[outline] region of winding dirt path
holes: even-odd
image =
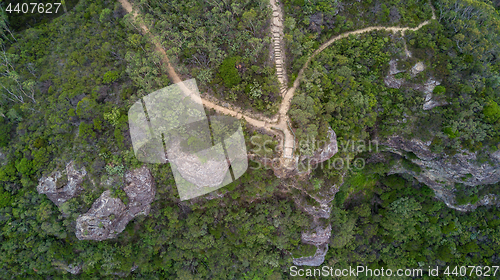
[[[235,117],[239,119],[243,119],[249,124],[255,127],[264,129],[270,133],[277,134],[279,130],[283,136],[280,145],[283,149],[281,161],[283,167],[293,168],[295,159],[293,155],[295,147],[295,139],[290,127],[287,113],[290,108],[290,104],[295,92],[298,87],[306,69],[313,58],[322,51],[336,41],[352,35],[360,34],[377,30],[382,30],[395,32],[415,31],[430,23],[429,20],[423,22],[414,28],[404,27],[392,27],[374,26],[344,33],[334,37],[320,46],[308,59],[297,75],[292,87],[287,90],[286,87],[287,75],[286,77],[284,50],[282,50],[283,42],[283,14],[276,0],[270,0],[271,7],[273,10],[273,17],[271,25],[275,54],[275,62],[278,74],[278,79],[282,86],[281,90],[284,97],[279,110],[277,118],[261,120],[245,115],[241,113],[221,106],[202,98],[202,102],[205,107],[216,110],[217,112]],[[169,61],[168,57],[160,42],[159,43],[154,37],[150,38],[155,46],[155,50],[162,54],[161,62],[166,66],[168,74],[173,83],[180,83],[182,88],[182,81]],[[138,12],[133,10],[132,6],[128,0],[118,0],[126,11],[133,15],[134,20],[138,17]],[[140,21],[138,29],[145,35],[150,34],[149,29]],[[433,15],[432,20],[436,19],[434,8],[431,6]],[[183,91],[189,95],[187,88]]]
[[[263,128],[270,132],[275,133],[271,128],[268,122],[252,118],[244,115],[240,113],[218,105],[206,99],[202,99],[203,105],[209,108],[213,109],[221,113],[235,117],[239,119],[244,119],[251,125],[256,127]],[[190,91],[182,87],[182,81],[169,61],[168,57],[164,49],[158,41],[152,36],[151,37],[156,51],[162,54],[161,59],[162,64],[165,65],[169,76],[173,83],[180,84],[183,91],[189,94]],[[138,17],[138,12],[133,10],[131,3],[126,0],[118,0],[122,6],[128,13],[133,15],[134,20]],[[140,22],[138,24],[141,31],[145,36],[151,33],[144,23]]]

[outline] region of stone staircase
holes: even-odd
[[[285,60],[282,38],[283,38],[283,17],[279,6],[274,0],[270,1],[273,12],[272,15],[271,29],[273,46],[274,53],[274,57],[277,73],[278,80],[280,83],[280,92],[283,97],[287,90],[287,80]]]

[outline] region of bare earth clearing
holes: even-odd
[[[281,162],[282,166],[289,168],[294,168],[295,162],[294,156],[295,140],[289,125],[289,119],[287,113],[290,107],[291,101],[308,65],[313,58],[322,51],[336,41],[350,36],[378,30],[390,31],[394,33],[401,32],[403,35],[405,31],[415,31],[430,23],[429,20],[423,22],[415,28],[403,27],[392,27],[374,26],[344,33],[334,37],[320,46],[308,59],[299,72],[291,88],[286,89],[286,77],[284,52],[282,48],[283,44],[283,13],[280,7],[275,0],[270,0],[273,13],[271,25],[271,31],[273,40],[275,56],[275,61],[278,77],[284,97],[277,115],[272,120],[268,119],[262,120],[218,105],[206,99],[202,99],[203,105],[208,108],[213,109],[220,113],[243,119],[249,124],[255,127],[263,129],[274,134],[280,134],[283,136],[280,145],[282,147]],[[160,42],[152,39],[155,46],[155,50],[162,54],[162,63],[166,65],[168,74],[173,83],[180,83],[182,81],[171,64]],[[118,0],[126,11],[133,14],[134,20],[138,14],[127,0]],[[142,23],[138,23],[140,30],[143,34],[149,34],[149,29]],[[436,19],[434,9],[432,19]]]

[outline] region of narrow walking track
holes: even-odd
[[[271,128],[266,121],[259,120],[246,116],[245,116],[240,113],[218,105],[206,99],[202,99],[203,104],[205,107],[213,109],[221,113],[235,117],[239,119],[244,119],[251,125],[256,127],[263,128],[270,132],[275,133]],[[182,81],[175,71],[175,70],[168,60],[168,57],[160,42],[158,42],[152,35],[151,37],[156,51],[162,54],[161,58],[162,64],[166,66],[168,74],[173,83],[181,83]],[[135,20],[138,14],[135,10],[134,12],[132,5],[126,0],[118,0],[122,6],[128,13],[132,13]],[[149,30],[143,23],[139,23],[139,27],[145,35],[150,34]],[[189,92],[189,90],[182,90],[185,92]]]
[[[273,17],[271,25],[271,30],[274,47],[274,57],[277,70],[278,79],[281,85],[281,91],[283,96],[283,100],[279,109],[277,121],[264,120],[260,120],[248,116],[236,111],[220,106],[206,99],[202,99],[203,105],[218,112],[235,117],[239,119],[243,119],[249,124],[255,127],[264,129],[270,133],[277,134],[277,130],[284,134],[280,144],[283,149],[281,161],[282,166],[286,168],[294,168],[295,164],[295,160],[293,155],[295,147],[295,140],[289,124],[288,112],[293,95],[298,87],[306,69],[312,59],[318,54],[336,41],[347,37],[353,35],[379,30],[395,32],[415,31],[430,23],[429,20],[423,22],[415,28],[403,27],[384,27],[380,26],[370,27],[344,33],[334,37],[319,47],[308,59],[304,65],[300,70],[291,88],[286,90],[287,79],[283,46],[283,14],[276,0],[270,0],[271,7],[273,11]],[[152,36],[153,43],[155,46],[155,50],[162,54],[161,62],[166,66],[168,74],[173,83],[181,83],[182,81],[169,61],[167,55],[160,43]],[[132,6],[128,0],[118,0],[127,13],[132,13],[134,20],[138,14]],[[145,35],[150,34],[149,30],[143,23],[139,23],[139,27]],[[436,19],[434,8],[431,5],[432,11],[432,20]],[[186,88],[185,92],[190,92]]]

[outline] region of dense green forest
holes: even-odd
[[[333,202],[330,218],[321,222],[331,223],[333,230],[324,264],[342,268],[359,265],[375,268],[420,268],[462,265],[500,265],[500,213],[495,207],[480,207],[473,212],[463,213],[451,209],[435,198],[432,190],[409,176],[387,175],[392,165],[400,162],[415,169],[406,159],[389,153],[381,153],[391,163],[369,162],[364,169],[317,169],[309,176],[281,179],[255,161],[241,178],[218,191],[222,196],[210,200],[203,197],[186,202],[180,202],[170,165],[148,164],[157,185],[157,193],[149,215],[136,217],[117,238],[104,241],[79,241],[75,235],[75,221],[108,188],[120,197],[124,172],[143,165],[135,159],[128,130],[127,109],[141,97],[170,83],[150,40],[139,33],[117,1],[79,0],[66,2],[68,13],[52,17],[31,19],[0,13],[0,262],[0,279],[288,279],[292,258],[315,253],[301,244],[301,233],[310,227],[311,218],[294,199],[306,192],[313,194],[343,182]],[[326,49],[311,62],[289,112],[298,139],[325,138],[327,124],[333,128],[340,142],[362,140],[398,134],[430,141],[433,151],[454,153],[462,149],[484,153],[500,149],[500,67],[499,54],[500,14],[489,1],[455,1],[433,1],[438,19],[416,32],[408,32],[404,37],[384,32],[374,32],[341,40]],[[246,108],[270,115],[276,112],[280,99],[273,63],[270,59],[269,10],[266,1],[134,1],[144,14],[142,19],[163,44],[173,64],[184,78],[196,78],[202,91]],[[284,1],[289,73],[296,74],[309,54],[327,39],[342,32],[372,25],[394,26],[415,26],[430,17],[431,11],[425,1],[304,1]],[[70,159],[89,171],[83,182],[83,193],[58,207],[36,189],[39,179],[55,170],[61,170]],[[427,70],[414,77],[399,75],[413,84],[421,83],[432,77],[442,81],[433,93],[450,104],[427,111],[422,110],[423,93],[411,88],[388,88],[383,81],[392,58],[398,58],[398,69],[408,70],[422,60]],[[473,202],[486,193],[500,194],[498,184],[464,190],[457,199],[461,203]],[[256,148],[251,136],[259,135],[262,141],[273,139],[245,125],[244,130],[248,151]],[[70,266],[82,266],[82,273],[74,276],[65,270]],[[355,157],[356,151],[341,151],[327,163],[351,153]],[[405,58],[403,39],[413,55]],[[299,147],[302,154],[311,154],[310,146]],[[8,2],[0,0],[0,6],[4,11]],[[453,274],[440,279],[458,279]],[[273,156],[261,150],[259,156]]]
[[[321,123],[328,122],[342,140],[365,140],[371,132],[385,137],[396,133],[432,142],[432,150],[452,152],[462,149],[485,152],[491,149],[495,151],[500,140],[500,96],[498,92],[500,84],[500,62],[498,58],[500,26],[500,17],[493,7],[480,1],[466,2],[436,2],[436,8],[440,11],[439,22],[434,21],[415,32],[407,32],[403,38],[388,33],[376,32],[339,40],[317,56],[306,71],[306,79],[301,85],[302,94],[295,96],[290,114],[298,129],[298,139],[301,135],[316,136]],[[425,94],[411,87],[390,88],[383,84],[391,59],[398,59],[397,69],[408,72],[416,62],[422,61],[427,69],[415,76],[398,74],[409,83],[422,84],[431,78],[442,82],[433,92],[441,100],[447,102],[449,106],[439,106],[427,111],[417,105],[423,103]],[[405,57],[403,39],[407,41],[412,57]],[[481,14],[481,17],[473,17],[466,14]],[[464,14],[464,19],[455,15]]]
[[[170,1],[166,3],[155,1],[142,5],[145,14],[144,21],[151,26],[150,31],[161,38],[162,43],[175,67],[183,75],[197,78],[201,90],[222,99],[230,101],[234,104],[254,109],[269,115],[276,113],[280,99],[278,85],[274,68],[269,59],[270,41],[267,30],[269,26],[270,10],[266,1],[200,1]],[[138,76],[137,69],[129,71],[131,78],[135,80],[139,88],[150,92],[149,80]],[[130,56],[130,68],[139,66],[139,56],[131,52]],[[136,40],[138,35],[130,34],[129,40]]]
[[[284,0],[285,12],[285,39],[287,46],[287,54],[290,58],[288,69],[292,76],[291,83],[299,69],[303,66],[307,58],[319,45],[335,35],[344,32],[371,26],[407,26],[414,27],[423,21],[431,17],[431,9],[426,0],[397,1],[338,1],[334,0],[318,1],[296,0]]]

